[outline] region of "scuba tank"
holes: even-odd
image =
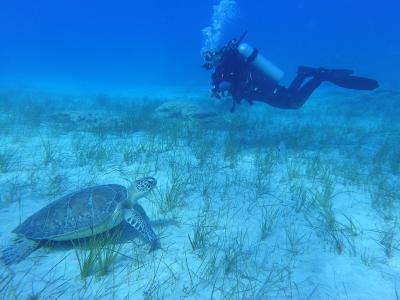
[[[265,75],[276,83],[280,81],[284,77],[284,72],[280,69],[258,52],[258,50],[249,45],[245,43],[238,44],[237,50],[246,61],[251,64]]]

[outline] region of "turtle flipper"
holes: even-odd
[[[0,260],[0,293],[3,297],[2,299],[8,299],[12,298],[15,294],[15,292],[14,287],[12,283],[14,279],[15,275],[15,273],[7,266],[5,266]]]
[[[134,229],[138,231],[145,240],[151,244],[151,251],[155,250],[160,247],[159,246],[158,239],[147,219],[145,215],[144,215],[138,210],[134,208],[130,208],[132,209],[127,209],[125,213],[125,219]]]
[[[2,249],[0,255],[0,260],[4,265],[9,265],[20,262],[28,256],[33,252],[39,247],[39,242],[21,237],[19,237],[12,240],[11,244]]]

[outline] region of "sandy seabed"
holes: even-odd
[[[93,250],[99,244],[91,243],[86,248],[79,242],[60,245],[53,243],[39,249],[18,264],[0,268],[0,298],[5,299],[400,299],[400,122],[400,92],[386,90],[363,93],[323,91],[317,94],[299,111],[284,111],[261,104],[250,106],[244,103],[233,114],[229,114],[229,102],[218,102],[201,93],[167,93],[155,96],[72,95],[27,91],[2,91],[0,96],[0,239],[4,247],[13,237],[12,230],[34,212],[67,193],[98,184],[115,183],[125,185],[142,176],[155,176],[158,188],[140,202],[160,240],[161,248],[149,253],[149,245],[133,234],[123,234],[101,249]],[[96,257],[90,261],[92,251],[108,251],[110,261],[104,269]],[[118,229],[125,233],[127,225]]]

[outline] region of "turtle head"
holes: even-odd
[[[129,189],[129,199],[132,204],[136,204],[137,200],[145,196],[156,186],[157,182],[155,178],[151,177],[145,177],[134,181],[131,185]]]

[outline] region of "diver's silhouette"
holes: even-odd
[[[215,68],[212,76],[213,95],[219,98],[227,92],[232,96],[233,102],[231,111],[235,111],[235,106],[243,100],[247,101],[251,104],[255,101],[263,102],[275,107],[286,109],[297,109],[301,107],[315,90],[322,82],[327,81],[344,88],[360,90],[371,90],[376,89],[379,85],[376,80],[355,76],[353,76],[353,70],[339,69],[315,68],[300,66],[298,69],[297,75],[288,88],[278,84],[278,82],[283,76],[283,72],[262,56],[257,50],[246,44],[241,43],[247,31],[238,40],[234,39],[229,42],[219,50],[215,52],[211,51],[207,51],[203,54],[206,63],[202,66],[208,70]]]

